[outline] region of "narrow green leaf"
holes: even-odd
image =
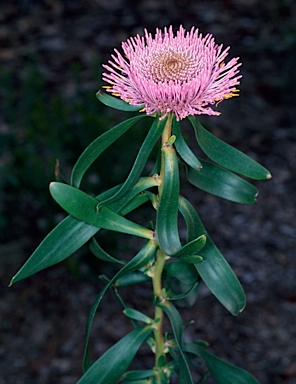
[[[186,167],[188,181],[195,186],[203,190],[212,194],[234,202],[245,204],[251,204],[256,202],[256,198],[258,194],[257,189],[252,185],[238,176],[220,167],[201,159],[202,169],[198,172],[190,167]]]
[[[42,270],[58,263],[64,260],[87,242],[98,230],[98,228],[78,220],[71,216],[68,216],[46,236],[30,257],[20,269],[12,278],[10,284],[11,285],[32,275]]]
[[[101,92],[103,91],[97,91],[96,96],[100,102],[101,102],[105,105],[118,110],[130,112],[134,112],[142,110],[145,107],[143,103],[143,105],[137,105],[135,106],[128,103],[123,100],[116,97],[113,97],[106,93]]]
[[[212,375],[215,379],[218,384],[260,384],[251,374],[246,371],[227,362],[208,352],[205,348],[196,343],[189,343],[184,345],[184,351],[194,354],[202,358],[205,362],[208,368]]]
[[[117,384],[151,384],[151,379],[149,378],[147,379],[134,380],[124,379]]]
[[[180,257],[180,261],[181,260],[189,264],[195,264],[200,262],[204,260],[203,259],[202,256],[192,254],[190,255],[191,254]]]
[[[154,176],[140,178],[138,181],[131,190],[130,190],[118,200],[116,200],[112,203],[108,204],[108,208],[109,208],[115,211],[117,211],[116,210],[119,204],[124,210],[125,205],[129,203],[129,201],[133,199],[134,197],[135,196],[148,189],[158,185],[160,183],[158,175],[154,175]]]
[[[154,372],[151,368],[151,370],[144,370],[132,371],[126,372],[123,376],[123,378],[130,380],[138,380],[147,378],[152,377],[154,376]]]
[[[113,257],[104,250],[101,247],[98,243],[95,238],[92,238],[91,242],[89,243],[89,247],[91,251],[95,256],[101,260],[108,262],[114,263],[125,264],[124,262]]]
[[[162,148],[163,177],[161,187],[162,192],[161,193],[157,210],[156,223],[156,234],[161,250],[167,255],[171,255],[177,252],[181,247],[178,228],[178,210],[179,188],[179,176],[178,163],[175,151],[173,147],[168,145],[168,146]]]
[[[190,115],[189,119],[194,128],[197,141],[201,148],[207,156],[218,164],[232,171],[253,179],[270,179],[271,175],[269,171],[261,165],[242,152],[231,146],[213,135],[201,125],[199,121],[194,117]]]
[[[130,173],[120,189],[117,193],[108,199],[99,203],[99,207],[109,205],[124,196],[138,181],[142,172],[151,153],[156,143],[163,131],[167,119],[161,120],[159,118],[155,118],[153,123],[139,151],[134,164]]]
[[[121,136],[140,120],[147,115],[141,115],[128,119],[109,130],[101,135],[90,144],[84,151],[78,159],[76,163],[73,168],[71,178],[71,185],[78,188],[85,173],[88,169],[93,163],[102,153],[106,149],[112,144]]]
[[[203,235],[205,233],[205,229],[201,223],[196,212],[196,211],[192,205],[187,199],[182,196],[179,196],[179,209],[185,221],[187,229],[187,242],[191,242],[192,241],[196,238]]]
[[[105,229],[120,232],[150,239],[153,237],[153,232],[127,219],[106,207],[102,207],[99,212],[96,212],[97,200],[78,189],[66,184],[55,182],[50,183],[50,193],[57,203],[70,214],[76,218],[89,224]]]
[[[83,360],[83,372],[85,372],[91,367],[92,363],[92,362],[89,351],[89,340],[91,329],[92,323],[97,310],[104,296],[107,291],[111,286],[113,280],[109,280],[109,281],[99,293],[96,298],[89,312],[86,326],[85,337],[84,355]]]
[[[199,285],[199,282],[195,282],[194,284],[190,285],[188,289],[184,292],[177,294],[173,293],[170,291],[168,295],[168,299],[171,301],[178,301],[182,300],[187,297],[193,293],[195,293],[195,297],[196,296]],[[188,307],[188,302],[186,306]],[[195,299],[194,300],[195,302]]]
[[[131,261],[126,264],[106,285],[98,295],[90,310],[88,317],[86,329],[85,342],[85,348],[84,353],[83,366],[84,372],[89,369],[91,365],[91,361],[88,350],[89,338],[92,324],[94,317],[103,297],[108,289],[119,279],[129,274],[129,273],[137,270],[149,263],[153,258],[158,245],[153,241],[148,241],[146,244]]]
[[[176,252],[173,256],[180,259],[181,260],[189,262],[189,257],[194,256],[196,256],[199,251],[203,248],[206,242],[206,236],[207,235],[203,234],[185,245],[180,250]]]
[[[127,194],[120,199],[111,204],[107,207],[109,208],[122,216],[124,216],[130,212],[131,212],[149,200],[145,193],[140,193],[145,189],[158,184],[154,177],[148,177],[146,178],[140,178],[138,182]],[[113,194],[109,194],[105,193],[99,195],[95,200],[101,201],[105,199],[100,197],[103,195],[109,197]],[[120,189],[121,185],[111,188],[112,190],[114,189],[116,193]]]
[[[194,265],[203,280],[214,295],[228,311],[234,315],[238,315],[244,309],[246,302],[244,291],[236,276],[229,265],[211,239],[207,234],[206,243],[199,253],[199,254],[204,260]],[[182,197],[180,197],[180,210],[186,219],[191,222],[191,227],[196,229],[196,236],[200,233],[205,233],[205,229],[196,211],[189,201]]]
[[[165,265],[165,273],[166,281],[165,288],[167,291],[168,299],[176,301],[177,300],[181,300],[186,297],[190,295],[190,301],[192,304],[195,300],[196,296],[201,280],[197,272],[196,268],[194,268],[189,264],[180,260],[176,260]]]
[[[193,381],[191,375],[186,358],[183,352],[183,326],[181,317],[179,313],[172,303],[166,300],[166,301],[157,302],[156,305],[163,309],[163,310],[168,317],[172,326],[173,331],[176,341],[178,347],[180,372],[179,379],[179,384],[193,384]]]
[[[153,193],[149,191],[145,191],[145,193],[150,201],[154,209],[157,210],[159,201],[159,197],[158,194]]]
[[[101,216],[102,220],[100,218],[97,222],[97,226],[98,226],[104,229],[115,231],[136,236],[148,239],[152,239],[154,236],[153,231],[150,230],[140,225],[129,220],[118,214],[106,207],[102,207],[96,215]],[[94,224],[96,221],[94,219]]]
[[[132,285],[142,283],[151,280],[151,277],[147,276],[145,273],[141,272],[134,272],[129,274],[128,274],[118,279],[115,283],[116,287],[120,287]]]
[[[160,173],[161,161],[161,148],[159,147],[157,152],[157,156],[152,170],[151,169],[150,175],[158,174]]]
[[[168,275],[175,278],[181,282],[185,284],[193,284],[198,280],[199,276],[196,270],[196,269],[184,262],[179,260],[177,260],[170,263],[167,263],[164,268]]]
[[[187,144],[181,132],[180,126],[180,122],[175,119],[173,121],[173,129],[172,131],[175,136],[176,134],[175,146],[176,150],[183,160],[186,163],[190,166],[197,171],[201,170],[202,166],[200,162],[191,150]]]
[[[151,384],[151,379],[143,379],[137,380],[133,381],[135,380],[130,380],[124,379],[124,380],[119,382],[118,384]]]
[[[204,258],[200,263],[194,264],[199,274],[210,290],[227,310],[234,315],[237,315],[242,312],[246,304],[246,298],[242,287],[228,263],[209,237],[208,238],[205,247],[201,250],[200,255]]]
[[[132,198],[123,208],[118,210],[121,216],[124,216],[130,212],[134,211],[136,209],[140,206],[144,204],[145,202],[149,201],[149,199],[147,195],[143,193],[140,193],[140,194]]]
[[[146,326],[144,327],[140,327],[130,332],[108,350],[89,368],[77,384],[114,384],[126,370],[130,364],[144,340],[149,336],[152,331],[152,326]]]
[[[147,324],[151,324],[153,321],[151,318],[144,314],[143,313],[131,308],[126,308],[123,312],[126,316],[134,320],[143,322]]]
[[[100,230],[100,228],[90,225],[82,221],[78,220],[72,216],[68,216],[51,231],[40,244],[30,257],[11,280],[10,285],[16,282],[24,279],[40,271],[64,260],[71,255],[81,247],[93,236]],[[145,194],[141,194],[136,196],[125,205],[123,210],[119,201],[117,205],[117,211],[124,216],[144,203],[149,200]],[[117,187],[113,187],[99,195],[97,198],[102,199],[106,198],[117,190]]]

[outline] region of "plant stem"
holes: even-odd
[[[164,344],[162,328],[163,322],[163,312],[161,308],[155,305],[155,313],[154,317],[155,325],[154,335],[155,339],[155,364],[157,368],[159,365],[159,358],[163,355],[164,349]],[[161,299],[162,295],[162,289],[161,280],[163,269],[165,262],[165,256],[161,250],[158,250],[156,256],[156,260],[155,264],[153,277],[152,279],[154,295],[155,299]]]
[[[163,329],[162,331],[163,323],[163,310],[159,307],[155,305],[155,317],[154,315],[155,327],[156,327],[154,332],[155,342],[155,368],[160,367],[159,362],[160,357],[164,354],[164,348]],[[154,273],[152,279],[154,298],[161,300],[162,298],[162,276],[163,270],[165,263],[166,255],[159,249],[156,254],[156,260],[154,268]],[[173,114],[168,114],[167,121],[165,127],[162,134],[162,147],[166,146],[171,135]],[[160,178],[163,182],[164,172],[164,164],[162,158],[161,163]],[[158,189],[159,199],[162,192],[162,185],[160,185]]]
[[[172,129],[172,125],[173,115],[171,114],[169,114],[167,118],[167,121],[164,129],[162,135],[162,145],[165,145],[168,141],[171,136]]]
[[[171,114],[169,114],[167,118],[166,124],[163,131],[162,136],[162,144],[161,142],[162,148],[165,146],[166,146],[172,133],[172,125],[173,115]],[[162,191],[162,186],[164,178],[164,164],[162,156],[161,155],[161,160],[160,177],[161,183],[159,187],[158,188],[158,192],[159,198],[160,198]]]

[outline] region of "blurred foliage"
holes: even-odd
[[[70,97],[64,97],[54,93],[46,83],[36,65],[31,64],[22,80],[16,80],[12,71],[6,69],[0,70],[0,94],[3,100],[1,111],[0,140],[1,145],[0,158],[0,242],[10,241],[17,236],[32,236],[41,238],[58,220],[57,216],[60,210],[50,196],[48,190],[49,182],[55,180],[57,175],[59,180],[64,179],[68,183],[72,166],[89,143],[106,130],[114,126],[119,119],[115,112],[109,110],[96,99],[95,94],[98,89],[98,79],[93,79],[94,89],[85,91],[79,82],[79,67],[73,66],[71,70],[73,78],[73,91]],[[128,136],[114,145],[108,155],[102,155],[92,169],[83,185],[87,190],[97,194],[111,185],[125,180],[121,175],[133,161],[133,156],[138,151],[135,143],[135,151],[129,151],[124,162],[118,162],[120,149],[127,139],[129,143],[138,141],[136,136],[147,131],[136,127]]]

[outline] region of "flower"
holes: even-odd
[[[190,115],[206,114],[211,115],[220,115],[210,105],[217,104],[221,101],[238,95],[239,90],[235,86],[239,84],[240,75],[238,69],[241,64],[238,57],[232,59],[227,63],[223,62],[228,54],[229,48],[223,49],[223,45],[217,45],[212,35],[208,33],[204,38],[194,26],[187,32],[181,25],[175,36],[172,26],[163,30],[157,29],[154,37],[144,29],[145,37],[135,36],[122,43],[123,55],[116,49],[108,65],[102,65],[108,72],[103,72],[103,80],[110,85],[104,87],[107,91],[133,105],[145,105],[144,111],[148,114],[159,113],[163,119],[168,113],[173,113],[178,120]]]

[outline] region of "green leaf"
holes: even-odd
[[[208,236],[206,246],[201,250],[200,254],[203,258],[202,262],[195,264],[195,266],[199,274],[210,290],[227,310],[233,315],[237,315],[241,313],[245,307],[246,303],[245,295],[242,287],[228,263]]]
[[[73,168],[71,178],[71,185],[78,188],[85,173],[88,169],[93,163],[102,153],[106,149],[134,125],[139,121],[147,115],[141,115],[128,119],[109,130],[101,135],[90,144],[84,151],[78,159],[76,163]]]
[[[126,316],[134,320],[143,322],[147,324],[151,324],[153,321],[153,320],[143,313],[131,308],[126,308],[123,312]]]
[[[181,247],[178,228],[178,209],[179,187],[179,176],[178,163],[175,151],[173,147],[168,145],[168,146],[162,148],[163,177],[161,187],[162,192],[161,192],[157,210],[156,223],[156,234],[161,250],[167,255],[171,255],[177,252]]]
[[[146,326],[144,327],[140,327],[130,332],[108,350],[89,368],[77,384],[114,384],[127,369],[144,340],[149,336],[152,331],[152,326]]]
[[[165,269],[168,275],[175,278],[181,282],[185,284],[193,284],[198,280],[199,276],[196,270],[196,269],[184,262],[179,260],[177,260],[172,262],[165,265]]]
[[[167,119],[159,120],[159,118],[155,118],[153,123],[139,151],[134,164],[130,173],[126,180],[123,184],[118,192],[114,195],[108,199],[104,201],[99,203],[99,207],[109,205],[125,195],[138,181],[142,172],[151,153],[156,143],[163,131]]]
[[[191,150],[187,144],[181,132],[180,126],[180,122],[175,119],[173,121],[173,129],[172,131],[175,136],[176,134],[175,147],[178,153],[186,164],[187,164],[197,171],[201,170],[202,166],[200,162]]]
[[[125,379],[117,383],[120,384],[151,384],[151,380],[149,377],[148,379],[132,380]]]
[[[71,216],[68,216],[51,231],[40,244],[30,257],[21,268],[13,277],[9,285],[26,278],[40,271],[64,260],[71,255],[81,247],[93,236],[101,229],[90,225]],[[123,210],[119,201],[117,205],[117,210],[124,216],[144,203],[149,199],[145,194],[141,194],[136,196],[125,205]],[[98,198],[106,198],[117,190],[117,187],[113,187],[99,195]]]
[[[195,264],[200,262],[204,260],[203,259],[201,256],[193,254],[187,254],[189,255],[185,255],[181,257],[180,256],[180,261],[181,260],[189,264]]]
[[[120,215],[124,216],[130,212],[134,211],[137,208],[142,205],[149,200],[148,196],[146,194],[142,193],[132,198],[123,208],[118,210],[120,214]]]
[[[70,214],[76,218],[89,224],[105,229],[120,232],[150,239],[153,237],[153,232],[127,219],[106,207],[102,207],[99,212],[96,212],[97,200],[78,189],[66,184],[55,182],[50,183],[50,193],[57,203]]]
[[[147,276],[145,273],[141,272],[134,272],[117,279],[115,285],[117,286],[115,287],[120,287],[132,285],[142,283],[151,280],[151,277]]]
[[[149,191],[145,191],[145,193],[150,201],[154,209],[157,210],[159,201],[159,197],[158,194],[153,193]]]
[[[161,149],[160,146],[157,150],[157,154],[155,162],[152,171],[151,169],[150,175],[158,174],[160,173],[161,163]]]
[[[200,261],[203,259],[196,259],[195,257],[191,258],[191,256],[194,256],[201,257],[196,255],[204,246],[206,242],[206,236],[207,235],[203,234],[185,245],[180,250],[176,252],[173,256],[182,260],[190,263],[191,261],[188,260],[195,260],[195,259]]]
[[[87,242],[98,230],[98,228],[78,220],[71,216],[68,216],[46,236],[30,257],[20,269],[12,278],[10,284],[11,285],[32,275],[40,271],[64,260]]]
[[[244,309],[246,302],[244,291],[236,276],[229,265],[211,239],[207,234],[207,239],[206,243],[199,253],[199,254],[204,260],[194,265],[203,280],[214,295],[228,311],[234,315],[238,315]],[[200,233],[205,233],[205,229],[197,213],[192,205],[184,198],[180,196],[180,210],[184,217],[191,222],[191,227],[196,229],[196,236]]]
[[[191,375],[185,355],[184,355],[182,347],[183,343],[183,326],[181,317],[179,313],[172,303],[166,300],[167,301],[160,301],[155,304],[163,309],[163,310],[168,317],[172,326],[173,331],[176,341],[178,347],[179,357],[178,362],[179,360],[180,371],[179,380],[179,384],[193,384]]]
[[[92,323],[96,312],[100,304],[103,297],[108,289],[119,279],[129,274],[129,273],[137,270],[149,263],[153,258],[157,247],[157,243],[153,241],[148,241],[146,244],[131,261],[126,264],[106,285],[98,295],[90,310],[88,317],[86,329],[85,342],[85,346],[83,363],[83,367],[84,371],[88,370],[91,365],[91,361],[88,350],[89,339]]]
[[[147,177],[145,178],[140,178],[138,182],[127,194],[120,199],[111,204],[108,208],[118,213],[122,216],[124,216],[137,208],[142,205],[149,200],[145,193],[140,193],[145,189],[158,184],[158,183],[154,177]],[[97,197],[96,196],[96,200],[102,201],[105,199],[101,199],[101,195],[108,196],[105,192]],[[116,191],[120,189],[120,185],[119,188],[112,188]],[[113,195],[108,194],[109,197]]]
[[[205,350],[205,348],[201,346],[196,343],[189,343],[184,345],[184,349],[186,352],[194,354],[202,358],[205,362],[210,372],[217,382],[219,384],[260,384],[250,373],[223,360]]]
[[[240,151],[212,135],[209,131],[205,129],[195,117],[191,116],[189,118],[194,128],[197,141],[203,151],[211,160],[232,171],[253,179],[270,179],[271,175],[269,171],[258,163]]]
[[[195,301],[197,293],[201,280],[197,272],[196,268],[194,268],[189,264],[179,260],[174,261],[166,264],[165,267],[165,272],[166,282],[165,287],[167,291],[167,296],[169,300],[181,300],[186,297],[190,295],[189,299],[191,304]],[[188,301],[185,305],[188,306]]]
[[[185,198],[181,196],[179,196],[179,209],[185,221],[187,229],[187,241],[190,242],[194,240],[196,238],[203,235],[205,233],[205,229],[201,223],[196,212],[196,211],[190,202]]]
[[[115,211],[117,211],[116,210],[119,204],[124,210],[125,205],[129,203],[134,197],[135,196],[148,189],[155,186],[159,185],[160,181],[158,175],[154,175],[154,176],[140,178],[137,183],[133,186],[131,190],[127,191],[125,195],[123,195],[118,201],[117,199],[112,203],[108,204],[108,208],[109,208]]]
[[[127,372],[122,376],[126,379],[131,380],[138,380],[147,378],[152,377],[154,376],[154,372],[151,368],[151,370],[145,370],[131,371]]]
[[[101,102],[105,105],[118,110],[130,112],[134,112],[139,111],[145,107],[145,105],[137,105],[135,106],[130,104],[119,98],[110,96],[109,94],[98,91],[96,94],[96,96],[100,102]]]
[[[255,187],[238,176],[220,167],[201,159],[202,169],[198,172],[190,167],[186,167],[188,181],[195,186],[203,190],[212,194],[234,202],[245,204],[250,204],[255,203],[258,193]]]
[[[124,262],[113,257],[104,250],[101,247],[98,243],[95,238],[92,238],[91,243],[90,241],[89,247],[91,251],[95,256],[101,260],[108,262],[114,263],[125,264]]]
[[[199,286],[199,282],[197,282],[189,286],[189,288],[184,292],[178,294],[172,293],[170,290],[167,297],[171,301],[178,301],[182,300],[190,295],[190,298],[192,295],[193,301],[195,301],[196,296]],[[186,307],[187,307],[191,304],[187,303],[186,302]],[[194,298],[193,299],[193,294],[194,294]],[[186,286],[188,287],[188,285]]]

